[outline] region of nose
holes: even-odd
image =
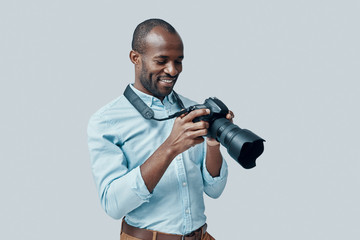
[[[171,76],[175,76],[180,73],[181,70],[177,68],[176,64],[172,62],[169,62],[166,66],[166,68],[164,70],[165,73]]]

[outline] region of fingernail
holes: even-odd
[[[206,111],[209,115],[210,114],[210,110],[208,109],[206,109]]]

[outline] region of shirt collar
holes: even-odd
[[[132,85],[134,84],[130,84],[131,89],[140,97],[142,101],[150,107],[155,104],[159,104],[163,105],[164,102],[165,105],[165,102],[169,102],[171,104],[176,104],[176,99],[174,93],[173,95],[173,91],[168,95],[164,97],[163,104],[158,98],[155,97],[138,90]]]

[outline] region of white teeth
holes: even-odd
[[[160,80],[166,83],[172,83],[174,81],[172,80],[168,80],[162,79],[164,80]]]

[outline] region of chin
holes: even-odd
[[[173,86],[169,87],[166,87],[158,88],[158,94],[164,97],[170,94],[173,90]]]
[[[170,88],[162,92],[163,94],[163,96],[167,96],[168,95],[172,92],[173,88],[173,87]]]

